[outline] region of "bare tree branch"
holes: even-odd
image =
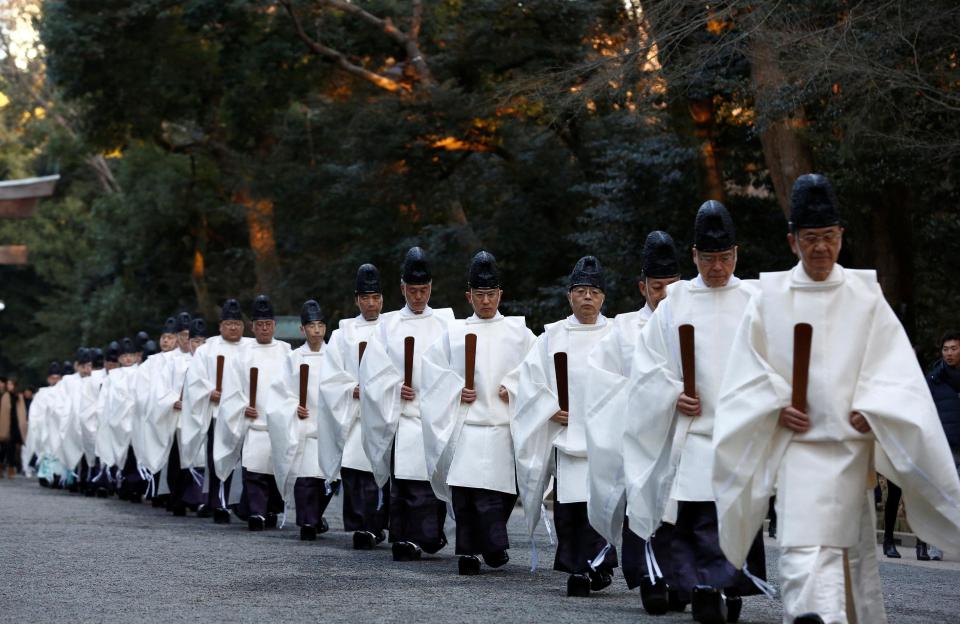
[[[306,32],[299,17],[294,10],[289,0],[278,0],[279,4],[284,7],[291,19],[298,37],[317,55],[332,61],[345,71],[391,93],[411,90],[409,85],[383,76],[351,62],[344,54],[339,51],[324,45],[309,36]]]

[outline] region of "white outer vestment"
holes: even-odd
[[[292,501],[295,482],[298,477],[322,478],[318,456],[317,431],[317,420],[319,392],[319,370],[328,350],[324,343],[317,352],[310,351],[309,344],[305,343],[289,353],[288,377],[285,381],[288,387],[288,395],[283,409],[271,411],[268,424],[271,446],[271,454],[277,486],[284,499]],[[296,413],[299,402],[300,364],[309,366],[306,399],[306,407],[309,413],[307,419],[300,419]]]
[[[214,460],[217,476],[224,481],[233,470],[239,455],[242,467],[250,471],[263,474],[274,474],[268,421],[275,413],[279,417],[289,409],[289,393],[287,384],[290,362],[289,357],[291,350],[289,343],[274,339],[269,344],[261,344],[254,341],[245,343],[232,363],[233,373],[238,383],[231,393],[222,397],[216,423],[214,442]],[[250,379],[249,371],[253,367],[258,367],[258,380],[256,402],[257,418],[252,420],[244,416],[244,409],[249,405]]]
[[[722,378],[735,333],[749,301],[756,291],[755,282],[730,278],[726,286],[710,289],[699,275],[695,280],[682,280],[669,285],[667,298],[660,303],[641,333],[634,356],[631,373],[625,392],[628,405],[644,407],[637,417],[628,419],[623,442],[624,465],[626,477],[627,512],[631,531],[648,540],[663,520],[674,522],[677,501],[714,501],[711,482],[713,426]],[[675,408],[683,386],[678,327],[685,324],[694,325],[695,390],[701,404],[701,415],[693,418],[682,414]]]
[[[588,358],[591,351],[612,328],[612,324],[601,314],[593,325],[580,324],[572,314],[568,318],[547,325],[518,368],[510,374],[517,377],[516,396],[511,396],[511,404],[515,404],[512,432],[516,457],[518,491],[531,536],[540,518],[542,502],[549,478],[553,471],[553,456],[556,448],[557,500],[561,503],[583,502],[587,500],[587,480],[586,409],[589,374]],[[556,352],[566,352],[568,357],[569,420],[566,428],[549,419],[559,410],[554,359]]]
[[[613,328],[595,347],[589,357],[590,370],[587,391],[586,435],[588,455],[588,519],[595,530],[617,549],[621,547],[623,523],[626,505],[626,492],[622,444],[627,420],[633,417],[641,408],[628,409],[623,390],[629,377],[635,349],[641,330],[654,311],[646,304],[641,310],[617,315],[612,321]]]
[[[464,320],[456,320],[448,324],[446,333],[425,352],[422,359],[423,373],[423,388],[420,404],[427,469],[434,492],[442,500],[452,503],[450,487],[467,487],[516,494],[516,471],[510,425],[512,416],[510,406],[499,397],[499,386],[512,383],[504,378],[520,364],[536,340],[532,332],[527,328],[523,317],[504,317],[498,313],[491,319],[480,319],[475,314]],[[468,333],[477,335],[474,383],[478,398],[472,404],[462,403],[460,399],[465,382],[465,337]]]
[[[734,566],[741,566],[754,536],[762,524],[768,497],[776,491],[778,499],[778,539],[784,550],[781,557],[786,621],[809,607],[817,608],[818,583],[837,574],[838,552],[846,551],[851,563],[855,611],[860,621],[885,622],[872,538],[864,539],[864,525],[872,520],[871,507],[864,503],[875,469],[901,486],[910,524],[919,537],[949,552],[960,552],[960,484],[932,397],[905,332],[883,296],[874,272],[849,270],[836,264],[827,281],[813,282],[799,264],[790,271],[760,275],[761,294],[752,301],[737,332],[723,383],[714,436],[714,489],[716,493],[721,547]],[[778,424],[779,411],[791,403],[793,326],[800,321],[814,326],[806,410],[811,422],[809,431],[798,435]],[[863,414],[873,431],[864,435],[854,430],[848,419],[854,410]],[[829,615],[832,621],[846,622],[846,613]]]
[[[210,401],[210,395],[216,388],[217,356],[224,355],[224,362],[221,394],[225,395],[232,391],[239,382],[235,376],[232,362],[239,353],[241,347],[254,339],[247,337],[242,337],[236,342],[225,341],[220,335],[210,338],[194,352],[191,362],[186,374],[178,434],[178,444],[181,457],[181,465],[185,468],[206,466],[206,455],[207,437],[211,421],[216,418],[220,404]]]
[[[362,442],[378,487],[383,487],[391,476],[391,450],[393,457],[393,476],[399,479],[428,481],[419,404],[422,390],[422,355],[445,331],[448,323],[454,320],[453,310],[427,308],[420,314],[415,314],[406,306],[400,310],[382,315],[376,331],[369,341],[360,367],[361,423]],[[417,394],[413,401],[403,401],[400,397],[400,390],[404,380],[404,359],[405,339],[408,335],[415,337],[412,376],[412,386]]]
[[[318,456],[321,474],[338,480],[341,467],[369,472],[373,469],[363,450],[360,419],[361,399],[353,397],[353,390],[359,383],[359,344],[370,340],[380,320],[366,321],[361,315],[351,319],[342,319],[325,348],[327,352],[321,363],[319,386],[318,421]]]

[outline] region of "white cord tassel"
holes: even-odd
[[[752,574],[748,569],[746,563],[741,570],[747,578],[753,582],[757,588],[761,590],[768,598],[776,598],[777,594],[777,590],[770,585],[768,583]]]
[[[597,567],[602,564],[606,556],[612,547],[612,545],[608,542],[595,558],[591,561],[588,561],[588,564],[592,570],[596,571]]]

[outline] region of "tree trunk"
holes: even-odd
[[[765,121],[760,136],[765,162],[771,178],[778,204],[789,220],[789,198],[792,186],[797,177],[813,171],[812,157],[807,146],[798,134],[798,130],[806,126],[805,112],[801,106],[788,118]],[[765,101],[776,97],[781,88],[786,84],[786,77],[777,61],[775,49],[758,32],[751,43],[751,77],[754,89],[755,108],[758,118],[764,118]]]
[[[236,193],[234,201],[238,204],[244,206],[249,236],[249,244],[254,256],[257,293],[268,294],[279,284],[281,275],[274,231],[274,206],[272,200],[252,197],[247,189],[242,189]]]

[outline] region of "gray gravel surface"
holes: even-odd
[[[352,552],[350,535],[334,530],[312,543],[299,541],[296,527],[251,534],[239,520],[223,527],[195,517],[175,518],[146,504],[96,499],[40,488],[33,480],[0,480],[0,622],[34,623],[45,622],[371,622],[381,621],[486,622],[496,621],[603,622],[692,622],[689,612],[654,618],[643,613],[637,592],[629,591],[619,575],[612,587],[587,599],[565,598],[565,575],[551,571],[553,554],[542,526],[536,535],[541,556],[541,570],[530,574],[530,552],[524,536],[522,512],[518,509],[511,520],[512,560],[505,568],[473,577],[459,577],[452,546],[418,563],[393,563],[387,545],[368,552]],[[882,561],[880,570],[891,623],[960,622],[960,566],[955,562],[917,563],[911,550],[902,549],[905,558],[898,562]],[[780,622],[780,602],[755,596],[745,600],[742,622]],[[341,529],[340,498],[335,498],[326,517],[334,529]],[[768,540],[768,575],[776,586],[777,548]]]

